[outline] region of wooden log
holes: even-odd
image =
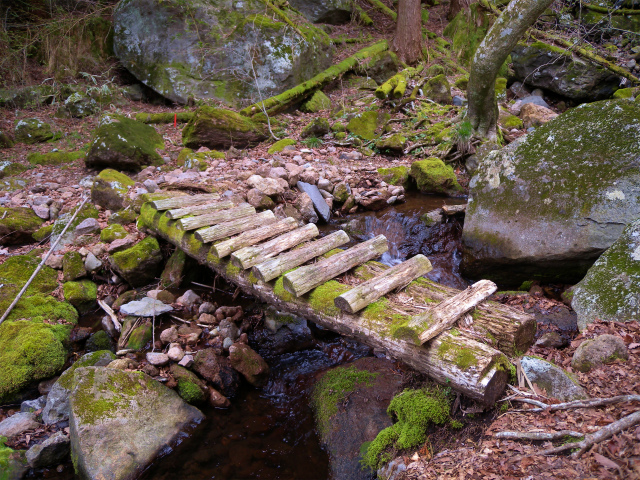
[[[203,228],[195,232],[194,237],[202,243],[208,243],[235,235],[239,233],[254,229],[260,226],[266,225],[271,226],[277,219],[271,210],[267,210],[253,215],[238,218],[207,228]]]
[[[154,209],[161,211],[185,207],[193,205],[198,205],[211,202],[219,199],[221,197],[217,194],[199,194],[191,196],[187,195],[158,200],[150,202]]]
[[[334,302],[337,307],[349,313],[356,313],[379,298],[396,289],[404,287],[409,284],[413,280],[426,274],[433,269],[429,260],[423,255],[416,255],[416,256],[400,264],[396,265],[370,280],[361,284],[336,298]]]
[[[379,235],[374,238],[318,262],[312,265],[301,267],[283,276],[283,285],[286,291],[298,297],[326,282],[334,277],[368,261],[378,257],[388,250],[388,243],[385,235]]]
[[[446,330],[450,329],[459,318],[485,300],[497,290],[496,284],[488,280],[480,280],[470,287],[447,299],[437,305],[426,313],[415,318],[410,322],[409,326],[424,329],[419,333],[420,342],[425,343]]]
[[[285,272],[301,265],[312,259],[324,254],[350,241],[349,237],[344,231],[339,230],[316,241],[312,242],[308,245],[280,255],[276,257],[254,266],[252,270],[255,277],[264,282],[268,282],[280,276]]]
[[[273,239],[260,245],[242,248],[231,255],[231,260],[232,264],[239,268],[246,269],[250,268],[284,251],[294,247],[302,242],[307,241],[317,236],[319,232],[315,224],[308,224],[304,226]]]
[[[238,236],[225,241],[214,244],[211,250],[219,259],[227,256],[233,252],[242,248],[254,245],[262,241],[281,234],[285,233],[294,229],[298,226],[298,221],[291,217],[288,217],[276,223],[269,222],[265,225],[245,232]]]
[[[240,218],[247,217],[256,213],[255,208],[248,204],[242,204],[237,207],[226,210],[214,212],[209,214],[192,217],[183,218],[177,221],[176,226],[177,224],[178,229],[186,231],[193,230],[203,227],[214,225]]]
[[[392,10],[379,0],[367,0],[369,4],[373,7],[386,15],[395,22],[397,19],[397,13]]]
[[[219,210],[232,208],[235,205],[233,201],[226,200],[218,202],[196,205],[176,209],[172,209],[167,212],[168,219],[176,220],[188,215],[192,215],[196,216],[214,212]]]

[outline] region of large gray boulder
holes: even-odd
[[[584,278],[574,287],[572,305],[578,316],[578,328],[583,331],[588,325],[596,320],[624,322],[640,320],[640,219],[629,224],[617,241],[603,254],[589,270]]]
[[[621,79],[609,70],[601,66],[584,59],[580,59],[561,49],[539,42],[530,45],[522,44],[517,45],[511,54],[512,64],[516,78],[528,85],[545,89],[574,100],[586,100],[590,101],[608,98],[618,89]]]
[[[470,183],[470,196],[463,232],[463,271],[472,278],[489,278],[509,285],[533,278],[570,283],[578,282],[602,252],[613,244],[627,224],[640,216],[640,109],[633,102],[626,100],[611,100],[585,104],[557,117],[528,135],[504,148],[489,153],[481,163]]]
[[[353,7],[351,1],[347,0],[290,0],[288,3],[301,13],[308,20],[314,23],[321,23],[338,25],[350,22]]]
[[[274,17],[261,0],[190,0],[186,2],[178,0],[123,0],[114,11],[114,52],[123,65],[141,81],[168,99],[183,104],[191,97],[220,100],[232,106],[240,101],[258,98],[258,88],[263,98],[277,94],[306,80],[330,66],[333,52],[329,37],[321,30],[307,24],[293,10],[283,9],[288,18],[297,25],[295,30],[279,17]]]
[[[185,430],[202,421],[205,417],[198,409],[187,404],[173,391],[141,372],[129,372],[103,367],[84,367],[76,370],[74,377],[75,386],[70,399],[71,408],[70,421],[71,449],[75,465],[80,478],[120,480],[132,480],[138,477],[158,455],[184,436]]]
[[[588,398],[587,393],[571,375],[561,368],[551,363],[536,357],[523,356],[521,360],[521,366],[529,380],[540,388],[546,391],[546,395],[564,402]]]

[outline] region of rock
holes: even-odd
[[[294,205],[300,215],[302,219],[305,223],[318,223],[318,216],[315,211],[314,204],[310,196],[306,193],[302,192],[298,197]]]
[[[36,118],[28,118],[18,121],[15,127],[15,138],[17,142],[21,142],[27,144],[33,144],[45,142],[52,139],[54,135],[51,129],[51,125],[47,123],[43,122]]]
[[[97,219],[93,218],[86,218],[79,223],[74,230],[75,236],[87,235],[100,232],[100,225]]]
[[[462,194],[463,190],[457,180],[452,167],[443,163],[438,157],[429,157],[427,159],[416,161],[411,165],[410,173],[411,177],[415,179],[417,186],[421,193],[438,193],[453,196]]]
[[[382,168],[378,168],[378,172],[383,180],[389,184],[394,185],[401,186],[407,189],[410,185],[410,168],[405,166],[397,166],[399,167]]]
[[[170,372],[178,384],[177,391],[181,398],[187,402],[193,404],[203,404],[207,396],[207,391],[206,383],[190,371],[178,365],[173,364],[170,368]]]
[[[121,480],[131,480],[138,477],[168,446],[184,436],[187,428],[202,421],[205,417],[200,411],[186,403],[173,391],[140,372],[127,372],[107,368],[85,367],[75,371],[75,386],[71,398],[71,411],[70,420],[72,457],[78,473],[82,478],[109,478]],[[95,405],[109,405],[101,409]]]
[[[64,462],[70,451],[70,436],[62,431],[58,431],[41,443],[33,446],[26,452],[26,458],[31,468],[41,468],[58,464]]]
[[[342,182],[338,182],[335,186],[333,190],[333,194],[335,201],[341,203],[345,203],[351,193],[351,189],[348,183]]]
[[[237,343],[229,346],[229,359],[233,368],[241,373],[250,384],[259,387],[265,384],[269,375],[269,367],[262,357],[247,345],[241,343]]]
[[[260,355],[267,356],[281,355],[307,349],[312,348],[314,343],[314,338],[306,320],[300,317],[295,316],[276,311],[272,306],[266,310],[265,329],[254,330],[252,341]]]
[[[117,211],[123,209],[129,189],[134,186],[135,182],[126,175],[110,168],[101,171],[95,178],[91,190],[91,201],[95,204],[112,211]]]
[[[97,285],[93,282],[89,280],[82,280],[80,281],[71,281],[63,283],[63,291],[65,300],[67,301],[77,309],[81,315],[90,311],[95,307],[97,299]]]
[[[124,357],[126,358],[120,358],[111,362],[106,367],[119,370],[130,370],[137,369],[139,366],[138,362],[134,360]],[[150,370],[153,374],[153,369],[159,373],[158,369],[152,365],[149,364],[145,366],[151,368],[145,369],[143,368],[147,374],[146,370]]]
[[[111,243],[107,248],[107,253],[112,254],[128,249],[132,247],[136,244],[137,238],[133,235],[128,235],[122,239],[117,239],[111,242]]]
[[[77,251],[71,251],[64,254],[63,259],[63,281],[67,282],[68,281],[83,277],[87,274],[82,257]]]
[[[530,45],[518,44],[511,53],[512,65],[516,77],[527,85],[542,88],[573,100],[591,101],[604,99],[610,97],[618,87],[621,79],[609,70],[586,59],[574,60],[570,52],[540,42],[536,42]]]
[[[163,344],[173,343],[178,341],[179,338],[177,328],[174,326],[171,327],[166,329],[161,332],[160,339]]]
[[[5,437],[10,438],[22,435],[29,430],[34,430],[42,425],[36,421],[34,413],[28,412],[20,412],[6,418],[0,422],[0,437]]]
[[[440,104],[452,104],[451,87],[446,77],[443,73],[428,80],[424,87],[424,95],[428,98]]]
[[[150,0],[135,0],[119,4],[114,13],[114,53],[123,65],[141,81],[163,96],[183,105],[191,98],[219,100],[231,105],[248,100],[254,101],[260,96],[267,98],[298,85],[331,65],[333,50],[329,37],[321,30],[308,24],[295,11],[282,7],[286,15],[305,35],[306,39],[277,16],[273,18],[264,8],[264,3],[256,0],[247,0],[240,3],[232,2],[195,0],[186,8],[177,8],[172,4],[159,4]],[[194,17],[208,29],[195,29],[192,25]],[[255,73],[243,73],[249,63],[253,61]],[[157,32],[152,36],[147,32]],[[260,46],[250,53],[255,46]]]
[[[120,312],[126,315],[145,317],[154,317],[174,310],[171,305],[167,305],[160,301],[149,297],[145,297],[140,300],[131,302],[124,304],[120,307]]]
[[[325,135],[330,132],[330,125],[327,119],[322,117],[317,117],[304,127],[301,133],[301,138],[314,137],[321,137]]]
[[[43,220],[30,208],[23,207],[9,208],[4,208],[0,207],[0,245],[16,245],[33,242],[33,234],[41,227]]]
[[[402,155],[405,148],[407,144],[407,138],[400,134],[394,134],[390,136],[379,140],[378,140],[375,145],[380,151],[388,153],[394,155]]]
[[[308,100],[303,103],[300,109],[304,112],[311,113],[316,113],[325,110],[329,110],[331,107],[331,101],[321,90],[317,90]]]
[[[167,354],[155,352],[148,352],[145,357],[148,363],[154,366],[159,367],[169,364],[170,358]]]
[[[210,302],[203,302],[199,307],[198,312],[201,314],[211,314],[215,312],[217,308],[215,304]]]
[[[224,396],[213,388],[209,388],[209,396],[208,400],[210,405],[215,408],[227,408],[231,406],[231,402]]]
[[[223,339],[230,338],[234,343],[238,339],[239,335],[239,330],[237,326],[230,320],[225,318],[226,319],[221,320],[218,326],[219,335]]]
[[[13,138],[8,132],[0,130],[0,148],[12,148],[15,143]],[[18,165],[16,164],[11,164],[14,165]]]
[[[184,356],[185,354],[182,348],[179,344],[175,343],[176,344],[172,344],[167,352],[167,357],[168,355],[169,359],[175,362],[180,362]]]
[[[390,195],[386,189],[384,190],[376,190],[368,192],[367,191],[368,195],[362,195],[356,198],[357,203],[367,210],[374,211],[379,211],[388,206],[387,202],[390,197]]]
[[[607,334],[597,336],[591,340],[586,340],[580,344],[574,353],[571,363],[572,368],[585,373],[604,364],[613,362],[617,359],[627,360],[629,357],[628,349],[624,341],[619,336]]]
[[[526,128],[532,127],[537,127],[546,123],[559,115],[547,108],[532,103],[528,103],[523,105],[520,114],[523,123]]]
[[[121,345],[122,335],[119,343],[119,347],[139,351],[145,348],[152,339],[152,330],[151,319],[135,328],[134,327],[125,345]],[[130,316],[125,318],[122,328],[122,332],[127,332],[132,326],[136,319],[135,317]]]
[[[264,194],[269,196],[276,195],[284,193],[284,187],[276,179],[272,178],[265,178],[259,175],[253,175],[246,180],[246,182],[248,185],[256,189]]]
[[[110,168],[120,170],[139,171],[143,166],[154,165],[163,165],[162,158],[155,149],[164,149],[164,142],[162,136],[151,126],[119,115],[107,114],[101,120],[98,127],[94,132],[94,139],[85,158],[85,163],[88,168]]]
[[[520,115],[521,110],[524,105],[531,104],[540,106],[546,108],[550,109],[550,107],[544,99],[540,96],[535,96],[531,95],[518,100],[509,108],[510,112],[516,115]]]
[[[542,335],[535,343],[536,346],[551,348],[560,348],[566,345],[568,343],[556,332],[547,332]]]
[[[584,390],[571,375],[558,366],[544,360],[534,357],[525,356],[521,358],[521,365],[529,380],[534,384],[545,391],[547,396],[564,402],[589,398]]]
[[[312,168],[307,168],[309,169],[306,169],[301,173],[299,177],[299,181],[300,181],[314,185],[318,182],[319,178],[319,174],[316,170]]]
[[[264,125],[254,122],[248,118],[240,115],[234,111],[205,106],[199,108],[195,114],[182,131],[183,146],[194,149],[205,147],[212,149],[234,147],[241,148],[256,144],[268,138]]]
[[[93,352],[103,350],[115,351],[115,346],[110,334],[103,330],[100,330],[92,334],[90,338],[86,341],[85,348],[88,352]]]
[[[307,194],[311,199],[315,208],[320,217],[327,223],[331,217],[331,211],[330,209],[324,200],[317,187],[314,185],[309,184],[302,181],[297,182],[297,186],[302,192]]]
[[[167,262],[160,278],[161,278],[161,285],[167,288],[171,287],[176,288],[180,286],[185,275],[185,273],[192,262],[190,258],[180,249],[176,248],[175,250]]]
[[[620,236],[625,225],[640,217],[640,174],[635,166],[640,152],[640,110],[629,100],[611,100],[582,105],[561,115],[501,150],[490,152],[480,164],[470,183],[470,197],[463,230],[463,273],[471,278],[486,278],[508,285],[532,279],[572,284],[580,280],[600,254]],[[554,232],[554,235],[541,235],[540,232]]]
[[[46,399],[47,399],[46,395],[42,395],[36,399],[23,401],[20,406],[20,411],[29,413],[30,412],[34,412],[43,409],[46,404]]]
[[[96,114],[100,111],[100,107],[94,99],[78,92],[75,92],[65,99],[64,103],[57,109],[56,116],[64,118],[70,117],[75,118],[82,118]]]
[[[373,358],[364,358],[329,370],[316,383],[312,396],[312,403],[321,441],[330,456],[331,478],[359,480],[370,480],[371,474],[360,465],[362,443],[373,441],[380,431],[392,425],[392,421],[386,411],[392,398],[402,388],[402,380],[395,373],[392,360]]]
[[[41,219],[44,220],[48,220],[50,215],[49,212],[49,206],[47,205],[34,205],[32,208],[33,212]]]
[[[383,125],[387,123],[390,118],[389,114],[378,111],[367,111],[353,117],[348,123],[346,127],[348,131],[366,140],[374,140],[378,135],[378,131]]]
[[[185,307],[189,308],[193,307],[202,302],[201,297],[191,290],[186,290],[183,295],[177,298],[176,302],[184,306]]]
[[[155,279],[162,261],[162,256],[158,242],[154,237],[147,237],[133,247],[115,253],[109,257],[110,262],[115,271],[133,287],[144,286],[151,282]]]
[[[238,390],[240,378],[238,373],[232,368],[228,358],[217,354],[213,348],[207,348],[197,352],[194,358],[193,370],[209,382],[226,397],[233,397]]]
[[[640,317],[640,220],[636,220],[627,226],[620,237],[615,241],[611,247],[602,254],[588,271],[586,275],[573,289],[571,305],[578,315],[578,328],[582,331],[591,323],[597,320],[622,322],[637,321]]]
[[[339,25],[347,23],[350,21],[352,10],[352,4],[345,0],[292,0],[291,5],[298,11],[308,20],[313,23]]]
[[[4,445],[5,441],[3,438],[0,442],[0,452],[2,455],[2,464],[1,462],[3,479],[10,480],[21,480],[27,474],[29,467],[27,460],[26,460],[24,451],[20,450],[14,450]]]
[[[189,368],[193,365],[194,361],[194,357],[191,355],[185,355],[182,359],[182,360],[177,364],[185,368]]]
[[[47,397],[47,402],[42,413],[42,419],[45,424],[53,424],[69,419],[69,397],[73,384],[73,376],[76,369],[88,366],[105,366],[112,362],[116,357],[111,351],[99,351],[86,354],[79,359],[61,375],[52,387]]]
[[[267,195],[261,191],[256,188],[251,188],[247,193],[247,202],[251,205],[257,209],[272,209],[275,205],[274,201]]]
[[[102,266],[102,262],[92,253],[90,251],[85,259],[84,266],[87,272],[91,272],[91,273],[95,272],[101,268]]]

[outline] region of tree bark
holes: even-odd
[[[460,11],[468,9],[471,3],[474,3],[470,0],[450,0],[449,7],[447,15],[447,20],[451,21]]]
[[[470,123],[478,136],[495,139],[497,135],[497,126],[498,108],[495,93],[495,82],[499,69],[525,32],[554,0],[513,0],[494,23],[476,50],[471,66],[468,87],[468,114]]]
[[[395,37],[393,41],[393,50],[398,56],[400,60],[410,65],[418,62],[422,55],[421,47],[422,45],[422,35],[421,0],[399,0],[397,21]]]
[[[168,217],[173,220],[179,219],[188,215],[194,215],[194,216],[206,214],[225,209],[232,208],[235,204],[231,201],[227,200],[213,203],[209,203],[201,205],[194,205],[182,208],[172,209],[167,212]]]
[[[193,205],[199,205],[221,199],[219,194],[200,194],[191,196],[187,195],[174,197],[150,202],[153,207],[159,211],[172,209],[181,208]]]

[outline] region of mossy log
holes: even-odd
[[[195,238],[204,243],[208,243],[226,238],[256,227],[267,224],[271,224],[277,220],[272,211],[267,210],[262,212],[248,216],[241,216],[238,218],[217,224],[207,228],[203,228],[195,232]]]
[[[375,91],[375,96],[380,99],[393,98],[397,99],[403,97],[406,91],[408,79],[416,74],[416,69],[412,68],[403,70],[395,75],[378,87]]]
[[[339,230],[306,245],[268,260],[253,267],[252,271],[255,277],[264,282],[270,281],[278,277],[287,271],[303,264],[351,241],[348,236],[343,230]]]
[[[232,264],[244,270],[248,269],[286,250],[288,250],[319,235],[319,232],[315,224],[308,224],[297,229],[281,235],[260,245],[242,248],[231,255],[231,260]]]
[[[302,101],[315,92],[345,73],[357,67],[359,63],[375,55],[388,50],[388,45],[386,41],[380,41],[357,52],[338,64],[331,67],[310,79],[278,95],[269,98],[261,102],[251,105],[240,111],[240,114],[249,117],[266,112],[269,114],[275,114],[281,112]]]
[[[255,214],[256,212],[255,208],[248,204],[242,204],[234,208],[191,217],[185,217],[178,220],[177,223],[179,228],[186,231],[193,230],[226,222],[231,220],[250,216]]]
[[[353,9],[354,13],[357,18],[359,23],[362,25],[367,26],[371,26],[373,25],[373,21],[369,15],[358,5],[354,1],[353,5]]]
[[[372,5],[372,7],[383,13],[393,20],[395,22],[397,19],[397,13],[392,10],[379,0],[367,0],[368,3]]]
[[[263,0],[266,5],[270,9],[282,20],[286,23],[293,29],[306,41],[308,41],[307,37],[304,34],[290,18],[286,14],[286,13],[277,7],[268,0]]]
[[[586,3],[581,3],[582,7],[588,10],[608,15],[620,16],[635,15],[640,15],[640,9],[628,9],[618,8],[620,9],[613,8],[609,8],[597,5]]]
[[[218,202],[199,205],[193,205],[186,207],[175,209],[171,209],[167,212],[167,216],[173,220],[179,219],[188,215],[198,216],[225,209],[232,208],[235,204],[231,201],[227,200]]]
[[[264,283],[246,271],[242,271],[226,260],[215,257],[211,251],[211,247],[196,240],[193,234],[176,228],[176,222],[152,208],[149,203],[142,206],[138,226],[178,246],[188,255],[209,267],[248,294],[273,305],[280,310],[306,318],[323,327],[357,340],[373,348],[384,350],[391,356],[438,381],[482,403],[493,404],[503,392],[508,378],[508,359],[497,350],[461,335],[445,333],[422,346],[416,345],[415,340],[393,336],[389,330],[396,314],[391,308],[385,309],[380,314],[370,315],[366,312],[361,315],[351,315],[337,309],[333,303],[336,296],[348,290],[349,286],[332,281],[318,287],[305,296],[296,298],[282,288],[282,276],[274,283]],[[433,283],[420,279],[412,283],[425,283],[440,287]],[[369,262],[356,270],[371,265],[377,268],[377,262]],[[335,289],[336,284],[341,288]]]
[[[173,112],[151,113],[137,113],[134,120],[148,124],[170,124],[175,122],[180,123],[188,123],[192,119],[196,112],[187,111],[185,112]]]
[[[245,231],[236,237],[214,244],[212,250],[220,259],[229,255],[233,252],[242,248],[254,245],[262,241],[295,229],[298,225],[298,221],[291,217],[288,217],[275,223],[268,221],[266,225],[263,222],[260,227]]]
[[[388,243],[385,235],[379,235],[374,238],[310,265],[301,267],[283,276],[283,285],[286,291],[298,297],[351,269],[368,261],[379,257],[388,250]]]
[[[165,210],[181,208],[195,205],[199,205],[211,202],[220,199],[220,195],[216,194],[201,194],[190,196],[187,195],[152,201],[151,204],[155,209],[160,211]]]

